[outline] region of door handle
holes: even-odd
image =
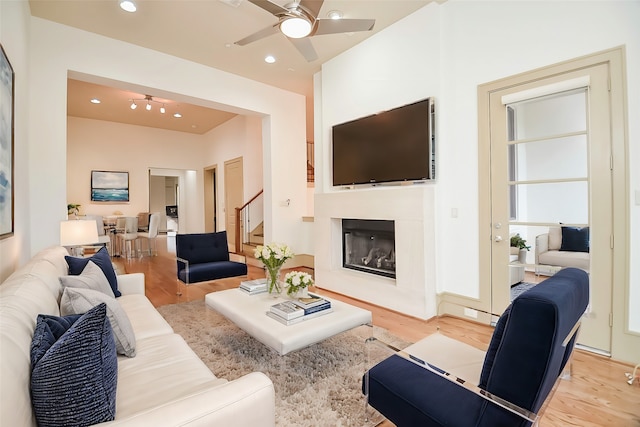
[[[503,240],[502,236],[498,235],[497,236],[496,235],[494,239],[495,241],[496,242],[501,242]]]

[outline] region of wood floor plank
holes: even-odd
[[[571,379],[561,381],[539,424],[542,427],[564,427],[569,426],[592,427],[640,427],[640,384],[627,385],[624,373],[632,371],[633,367],[607,358],[580,350],[575,350],[573,359]],[[128,273],[141,272],[145,274],[146,294],[155,306],[178,303],[202,299],[207,293],[239,286],[240,278],[230,278],[186,286],[177,281],[175,254],[168,250],[167,237],[162,234],[157,241],[158,255],[127,260],[113,258],[120,270]],[[317,292],[372,311],[373,323],[410,342],[414,342],[436,331],[438,327],[448,335],[472,345],[486,345],[490,339],[493,329],[487,326],[451,317],[425,321],[319,288],[313,288]],[[249,265],[248,279],[264,277],[264,271],[260,268]],[[392,422],[384,421],[380,427],[393,427]],[[312,274],[313,270],[305,269]]]

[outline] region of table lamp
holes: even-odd
[[[95,220],[71,220],[67,221],[61,221],[60,226],[60,245],[68,248],[71,255],[78,256],[82,256],[83,252],[82,245],[93,244],[97,243],[99,240],[97,232],[97,225]]]

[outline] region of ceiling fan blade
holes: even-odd
[[[296,48],[304,57],[308,62],[312,62],[318,59],[318,56],[309,38],[301,38],[297,39],[289,38],[291,42]]]
[[[375,19],[342,19],[338,20],[328,19],[318,19],[316,29],[313,35],[319,35],[341,33],[351,32],[368,31],[372,30],[375,24]]]
[[[278,27],[279,23],[265,28],[242,39],[235,42],[236,45],[243,46],[258,40],[269,36],[273,34],[279,33]]]
[[[299,4],[301,6],[307,10],[316,18],[318,17],[321,8],[324,2],[324,0],[301,0]]]
[[[268,0],[249,0],[250,3],[254,4],[259,7],[276,16],[278,16],[289,11],[285,8]]]

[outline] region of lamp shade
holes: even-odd
[[[98,243],[99,241],[97,230],[97,225],[95,220],[70,220],[60,222],[60,246],[75,246]]]

